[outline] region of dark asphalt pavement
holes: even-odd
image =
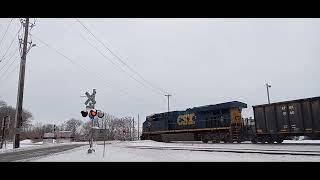
[[[23,160],[31,158],[39,157],[48,155],[60,152],[65,151],[79,147],[84,146],[84,144],[65,144],[67,145],[57,146],[51,146],[45,147],[38,149],[32,149],[17,151],[13,152],[1,153],[0,156],[0,162],[9,162]]]

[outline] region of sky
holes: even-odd
[[[50,123],[62,123],[68,119],[73,118],[89,121],[81,116],[80,111],[85,109],[85,92],[92,93],[92,89],[96,88],[96,108],[118,117],[133,116],[136,120],[139,113],[140,123],[144,121],[147,115],[167,111],[167,98],[162,91],[171,94],[170,101],[170,110],[181,110],[198,106],[221,103],[229,101],[240,101],[246,103],[249,107],[243,110],[243,117],[253,117],[252,106],[267,103],[266,83],[270,84],[270,101],[274,102],[319,96],[320,88],[319,78],[320,56],[320,19],[173,19],[111,19],[107,18],[89,19],[78,19],[97,37],[98,41],[75,19],[47,19],[37,18],[35,24],[30,33],[32,41],[36,46],[31,48],[27,56],[23,107],[31,112],[34,117],[33,122]],[[16,35],[21,25],[18,19],[14,19],[0,45],[0,59],[8,51],[0,65],[0,69],[8,62],[7,66],[0,71],[0,100],[4,100],[10,105],[15,106],[17,98],[19,63],[17,48],[19,43]],[[11,19],[0,19],[0,38],[2,38]],[[154,88],[152,88],[141,79],[142,76]],[[120,58],[120,62],[107,48]],[[13,45],[9,48],[11,41]],[[13,58],[9,61],[12,54]],[[51,47],[46,46],[44,42]]]

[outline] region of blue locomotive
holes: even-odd
[[[141,139],[145,140],[145,139],[168,142],[171,141],[202,141],[206,143],[209,141],[218,142],[222,141],[227,142],[231,142],[235,141],[240,142],[246,139],[245,138],[243,131],[242,109],[247,107],[247,104],[236,101],[191,108],[184,111],[174,111],[156,114],[148,116],[143,124],[143,130]]]
[[[155,114],[148,116],[143,124],[143,131],[141,137],[142,140],[152,140],[164,142],[177,141],[201,141],[205,143],[211,141],[214,143],[219,143],[222,141],[226,143],[249,141],[253,143],[281,143],[286,139],[293,136],[307,136],[311,139],[320,139],[320,97],[307,98],[253,106],[254,119],[242,118],[242,109],[247,108],[247,104],[237,101],[228,102],[219,104],[196,107],[188,109],[184,111],[174,111]]]

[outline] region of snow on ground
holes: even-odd
[[[320,144],[320,140],[284,140],[283,143],[305,143],[316,144]]]
[[[187,161],[239,161],[247,161],[251,162],[260,161],[310,161],[320,161],[320,156],[285,155],[273,155],[253,153],[242,153],[220,152],[205,152],[199,151],[177,150],[166,150],[144,149],[138,149],[130,148],[128,147],[141,146],[145,146],[168,147],[172,146],[205,147],[205,146],[212,147],[224,147],[228,144],[209,144],[193,143],[187,144],[179,142],[173,143],[165,143],[150,141],[144,141],[124,142],[112,141],[106,143],[105,155],[103,158],[103,142],[94,145],[95,152],[91,154],[87,153],[89,146],[85,146],[52,155],[32,160],[33,161],[47,161],[51,162],[56,161],[70,161],[75,162],[79,161],[83,162],[90,161],[100,161],[121,162],[125,161],[144,162],[153,162],[151,161],[162,162]],[[254,144],[230,144],[228,145],[246,147]],[[319,149],[318,146],[311,146],[307,149],[314,148]],[[290,145],[291,149],[295,145]],[[270,147],[274,147],[271,144]]]
[[[310,143],[310,145],[296,145],[292,144],[297,141],[293,141],[291,143],[288,139],[288,143],[280,144],[251,144],[250,142],[238,144],[239,143],[230,144],[226,144],[222,143],[218,144],[212,144],[210,143],[206,144],[198,141],[184,142],[179,141],[171,143],[164,143],[147,140],[145,141],[140,141],[126,142],[127,147],[128,146],[150,146],[155,147],[153,146],[160,147],[170,147],[191,148],[189,147],[198,148],[215,148],[220,149],[224,148],[231,149],[243,149],[264,150],[272,150],[276,149],[285,150],[292,150],[307,151],[311,150],[320,152],[320,145],[314,145],[314,142]],[[306,142],[300,142],[303,143],[308,143]],[[306,141],[310,141],[308,140],[303,140]]]
[[[20,141],[20,147],[19,149],[26,149],[24,148],[30,149],[31,146],[31,148],[38,147],[44,143],[42,142],[33,143],[31,140],[22,140],[24,141]],[[3,144],[3,148],[1,150],[0,148],[0,153],[10,152],[13,151],[17,151],[18,149],[13,149],[13,144],[12,142],[8,142],[5,144],[7,145]]]

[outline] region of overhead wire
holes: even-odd
[[[1,45],[5,36],[6,36],[8,30],[14,18],[12,18],[8,24],[4,33],[0,41],[0,48],[1,46]]]
[[[8,67],[2,74],[1,76],[0,74],[0,78],[3,77],[4,74],[8,71],[15,61],[19,59],[20,58],[17,58],[21,56],[19,54],[17,57],[12,60]]]
[[[81,33],[77,32],[77,35],[78,33],[80,37],[84,40],[92,47],[101,55],[107,60],[110,62],[120,70],[124,73],[128,75],[129,77],[137,82],[141,85],[146,88],[150,88],[143,83],[130,74],[128,73],[114,62],[102,52],[101,51],[98,47],[93,45],[88,39],[84,37]],[[157,91],[152,91],[152,92],[162,95],[162,93],[160,93]]]
[[[1,71],[10,61],[19,49],[20,48],[16,48],[16,49],[12,55],[0,69],[0,73]]]
[[[17,63],[15,67],[6,75],[8,76],[0,76],[0,80],[4,80],[8,78],[9,77],[9,73],[10,74],[13,72],[19,67],[20,63]]]
[[[153,89],[157,89],[163,95],[168,94],[167,92],[153,85],[148,81],[145,78],[132,68],[126,63],[117,55],[108,47],[94,34],[90,31],[88,27],[87,27],[77,18],[75,18],[80,25],[89,33],[101,44],[105,47],[105,49],[111,53],[117,60],[121,62],[125,67],[138,76],[147,84]]]
[[[75,61],[62,53],[47,43],[42,40],[38,37],[32,34],[29,35],[36,39],[43,44],[49,48],[55,51],[55,52],[63,57],[74,65],[78,66],[79,67],[84,71],[90,74],[90,75],[95,74],[89,71],[84,67],[80,64]],[[121,89],[116,88],[112,86],[108,83],[106,83],[102,75],[97,73],[95,73],[102,81],[107,87],[115,89],[119,91],[124,95],[132,96],[131,94]],[[136,97],[134,97],[137,100],[142,101],[144,100]]]
[[[8,51],[11,47],[14,41],[20,32],[20,31],[22,27],[20,27],[17,33],[16,33],[9,46],[2,57],[1,56],[0,62],[4,59],[5,55],[9,52]]]
[[[1,70],[5,67],[15,54],[18,50],[21,50],[21,43],[19,42],[20,45],[19,46],[14,52],[10,58],[9,58],[5,64],[0,70],[1,73]],[[19,63],[6,75],[8,76],[0,76],[0,81],[2,78],[2,80],[6,79],[9,75],[10,74],[19,67],[20,63]],[[20,58],[19,55],[15,58],[14,59],[6,70],[3,74],[4,75],[10,68],[17,59],[21,59],[22,53],[21,51],[20,54]],[[19,35],[20,29],[21,31],[23,21],[21,19],[19,23],[21,24],[19,25],[21,25],[19,30],[18,33]],[[6,78],[3,78],[4,77]]]

